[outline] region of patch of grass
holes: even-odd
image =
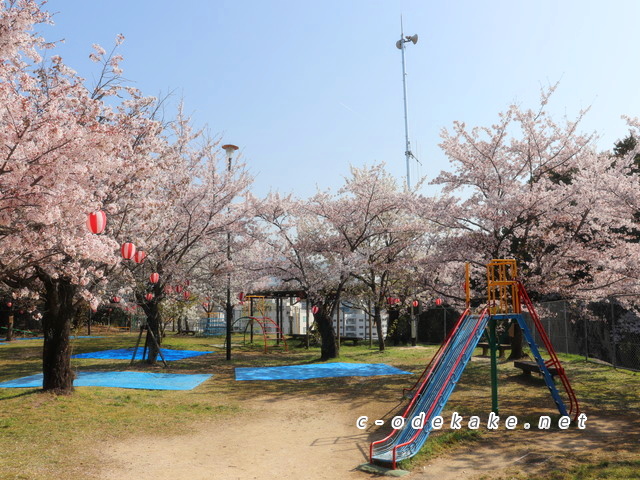
[[[604,461],[594,464],[591,463],[572,468],[553,468],[548,471],[535,473],[527,472],[513,473],[506,475],[482,475],[479,480],[636,480],[640,479],[640,460],[629,460],[627,461]]]
[[[640,459],[633,461],[625,461],[615,462],[603,461],[596,465],[587,465],[578,467],[572,474],[572,480],[598,480],[602,479],[621,480],[625,480],[640,479]]]

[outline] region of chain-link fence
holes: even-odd
[[[617,296],[593,302],[569,300],[536,303],[537,312],[556,352],[582,355],[588,360],[609,364],[616,367],[640,371],[640,317],[638,313],[639,298],[635,296]],[[534,340],[540,345],[542,342],[534,328]],[[526,318],[531,327],[530,319]]]

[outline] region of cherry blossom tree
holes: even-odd
[[[220,179],[213,170],[208,146],[199,151],[200,158],[189,157],[192,166],[187,176],[169,170],[174,167],[184,168],[185,134],[174,140],[155,116],[158,102],[120,83],[120,57],[95,45],[92,58],[103,65],[99,83],[91,88],[57,56],[52,56],[49,63],[41,63],[38,53],[49,45],[30,31],[35,25],[50,20],[35,2],[26,1],[0,2],[0,24],[3,29],[0,68],[0,96],[3,106],[0,116],[3,156],[0,160],[0,279],[13,290],[13,296],[41,296],[44,304],[42,323],[45,337],[43,355],[44,389],[65,393],[72,391],[73,376],[70,367],[69,328],[79,301],[87,301],[96,309],[107,284],[107,279],[119,263],[119,235],[127,226],[129,234],[139,234],[137,228],[168,229],[164,246],[169,250],[171,235],[178,235],[177,257],[184,258],[187,253],[183,245],[196,243],[192,236],[202,225],[202,211],[205,205],[210,218],[217,213],[215,196],[220,194],[229,203],[230,188],[215,185]],[[180,222],[187,222],[193,229],[172,228],[165,221],[148,221],[154,210],[161,212],[170,193],[175,193],[181,201],[167,204],[175,206],[173,214],[182,209]],[[108,213],[107,235],[92,235],[85,226],[87,214],[101,208]],[[137,227],[130,226],[137,205],[141,213]],[[210,224],[198,238],[216,233]],[[173,181],[159,186],[155,179],[171,177]],[[226,213],[223,217],[227,221],[233,215]],[[182,127],[186,123],[180,119],[176,123]],[[117,44],[124,39],[118,35]]]
[[[326,360],[337,356],[335,333],[333,329],[332,322],[341,294],[350,278],[353,262],[353,257],[338,234],[324,218],[316,213],[310,203],[325,204],[331,201],[328,195],[320,194],[312,201],[294,200],[291,196],[283,197],[277,194],[270,194],[264,201],[252,199],[259,221],[251,233],[259,243],[264,255],[255,259],[253,269],[272,279],[272,286],[284,286],[289,289],[302,290],[308,302],[318,308],[314,315],[315,323],[321,338],[321,359]]]
[[[205,264],[217,263],[226,274],[234,268],[226,259],[226,249],[220,249],[220,243],[226,244],[226,232],[232,233],[232,237],[242,233],[247,204],[238,200],[247,193],[251,180],[243,164],[238,161],[229,172],[217,153],[217,143],[206,137],[202,131],[194,131],[188,118],[179,113],[177,119],[169,125],[171,142],[166,143],[147,172],[149,184],[141,200],[139,193],[132,193],[132,197],[120,199],[115,217],[121,226],[115,235],[121,242],[130,241],[148,254],[144,263],[127,262],[122,265],[136,282],[135,297],[147,316],[148,336],[160,339],[161,322],[159,304],[165,299],[167,286],[182,284],[185,289],[179,296],[191,291],[185,284],[187,280],[197,288],[196,278]],[[155,363],[158,353],[155,342],[149,337],[149,363]],[[152,272],[159,273],[160,281],[152,284],[147,279]],[[153,293],[151,299],[147,300],[146,293]]]
[[[536,294],[589,295],[620,284],[625,278],[618,273],[621,250],[625,245],[615,228],[627,224],[631,218],[610,202],[612,197],[600,194],[603,178],[613,175],[610,156],[597,153],[592,136],[580,134],[577,127],[586,112],[580,112],[577,119],[555,123],[546,108],[556,86],[542,91],[539,109],[524,110],[515,105],[499,115],[499,121],[490,127],[468,129],[464,123],[454,122],[453,131],[443,130],[441,147],[452,164],[451,172],[442,172],[433,182],[443,186],[444,195],[435,202],[427,202],[423,212],[425,217],[437,222],[450,232],[440,247],[447,275],[439,275],[441,291],[458,292],[459,278],[450,274],[453,264],[461,271],[463,262],[471,261],[479,271],[492,258],[516,257],[527,286]],[[477,286],[482,292],[484,285],[480,282]],[[517,356],[522,352],[516,349],[513,354]]]
[[[415,257],[411,247],[420,244],[424,233],[423,222],[410,210],[412,194],[399,190],[394,180],[385,170],[383,164],[367,168],[352,168],[351,175],[336,193],[329,191],[319,192],[306,201],[272,195],[258,206],[260,222],[255,232],[267,251],[258,267],[290,288],[303,290],[311,303],[317,307],[316,322],[322,341],[322,359],[332,358],[338,355],[332,320],[343,292],[351,298],[363,294],[362,284],[367,298],[371,300],[381,351],[384,347],[381,323],[381,312],[393,284],[411,274],[409,266]]]
[[[411,207],[415,200],[411,192],[400,190],[395,180],[385,169],[383,163],[370,167],[354,168],[335,198],[330,201],[324,195],[313,197],[311,204],[312,210],[321,217],[337,232],[345,250],[359,260],[350,275],[365,287],[366,293],[362,306],[367,310],[370,304],[378,336],[379,348],[383,352],[385,344],[382,328],[381,310],[387,306],[387,299],[394,294],[401,284],[410,284],[409,278],[414,274],[412,266],[422,254],[417,247],[423,247],[423,241],[426,237],[426,223],[414,214]]]

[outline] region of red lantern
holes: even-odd
[[[435,304],[438,306],[441,306],[443,302],[444,301],[440,298],[438,298],[435,300]]]
[[[145,295],[145,299],[148,301],[151,301],[154,297],[153,293],[148,293]]]
[[[185,291],[184,290],[183,295],[184,300],[188,300],[190,297],[190,293],[189,291]]]
[[[244,299],[244,292],[239,292],[237,296],[238,300],[242,302]]]
[[[318,306],[315,306],[315,304],[312,308],[312,312],[315,316],[317,314],[319,310]]]
[[[121,249],[121,254],[123,258],[128,260],[134,257],[134,256],[136,252],[136,248],[134,244],[129,242],[127,242],[122,244]]]
[[[136,263],[143,263],[146,258],[147,255],[145,251],[141,250],[137,250],[135,253],[133,258]]]
[[[169,285],[165,285],[164,290],[165,293],[169,294],[173,292],[173,290],[171,286]]]
[[[182,293],[182,292],[184,288],[182,285],[176,285],[175,290],[178,293]]]
[[[210,304],[205,302],[203,303],[202,304],[202,305],[205,311],[209,310],[209,308]]]
[[[105,230],[106,226],[106,213],[100,210],[89,214],[86,223],[89,230],[94,234],[101,234]]]
[[[7,305],[10,309],[13,305],[12,302],[7,302]]]
[[[159,280],[159,274],[156,272],[155,272],[151,274],[149,278],[150,282],[154,284],[158,282]]]
[[[115,303],[119,303],[121,300],[121,298],[117,296],[113,296],[115,297],[112,297],[112,302]]]
[[[184,285],[186,286],[190,286],[190,280],[185,280]]]
[[[19,310],[19,314],[24,314],[24,310]]]
[[[419,302],[416,300],[415,299],[412,303],[413,307],[416,308],[419,306]]]

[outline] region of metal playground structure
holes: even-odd
[[[580,413],[576,396],[522,282],[518,278],[516,261],[512,259],[494,259],[487,266],[488,303],[478,312],[472,313],[470,306],[469,269],[467,265],[465,287],[467,304],[465,310],[416,383],[405,391],[411,399],[401,416],[405,419],[403,426],[394,430],[384,438],[370,443],[370,462],[397,468],[397,463],[416,454],[426,441],[433,427],[432,420],[440,415],[471,357],[484,332],[488,330],[491,358],[492,412],[498,415],[497,376],[497,357],[498,343],[496,333],[496,322],[518,323],[541,373],[561,416],[569,416],[575,421]],[[523,305],[527,311],[549,357],[547,361],[543,358],[523,315]],[[565,399],[560,395],[551,372],[555,372],[561,381]],[[419,425],[415,425],[411,420],[417,417],[423,417]]]

